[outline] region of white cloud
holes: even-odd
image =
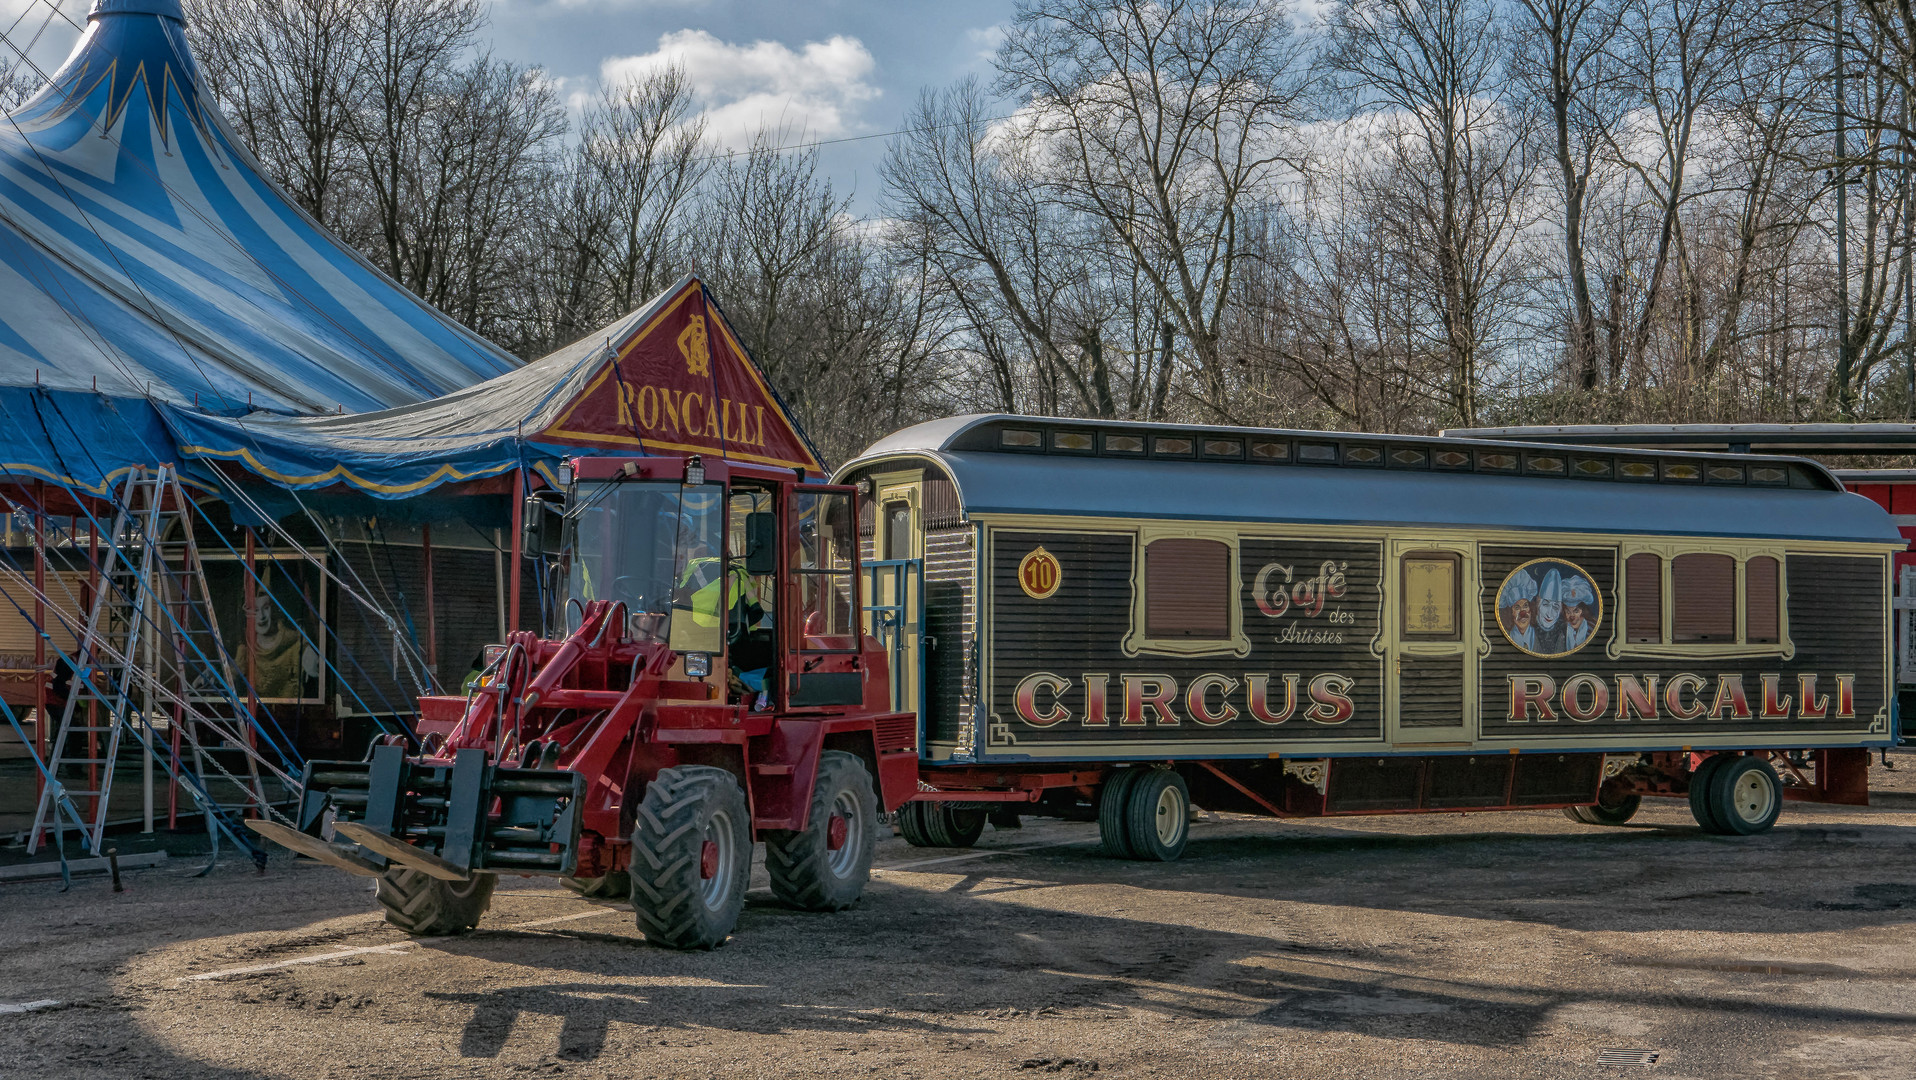
[[[966,69],[982,70],[990,66],[1006,35],[1006,29],[1000,24],[993,24],[985,27],[968,29],[964,34],[965,42],[972,51],[971,60]]]
[[[876,66],[873,56],[857,38],[839,35],[794,49],[779,42],[761,40],[746,44],[728,43],[705,31],[688,29],[662,35],[657,50],[649,54],[608,59],[601,64],[601,75],[609,82],[627,80],[672,63],[684,69],[703,109],[710,133],[722,146],[745,147],[760,129],[770,127],[812,139],[827,139],[850,133],[857,126],[857,109],[881,94],[869,80]]]

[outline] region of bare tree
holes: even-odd
[[[1587,197],[1604,138],[1618,121],[1616,74],[1608,52],[1620,24],[1620,5],[1613,0],[1519,0],[1520,15],[1515,18],[1513,71],[1521,86],[1544,114],[1533,130],[1555,164],[1563,247],[1562,274],[1571,299],[1570,364],[1581,390],[1594,390],[1599,383],[1600,351],[1584,236]]]
[[[675,272],[676,236],[684,212],[706,172],[709,159],[701,157],[705,122],[692,115],[692,90],[682,69],[665,67],[633,81],[602,86],[598,100],[585,112],[580,131],[582,159],[599,183],[611,218],[611,230],[596,259],[614,308],[621,313],[633,309],[665,285],[668,272]]]
[[[1102,221],[1152,287],[1197,362],[1197,400],[1216,417],[1230,417],[1227,368],[1220,341],[1239,253],[1241,215],[1284,158],[1289,124],[1302,113],[1306,86],[1302,46],[1293,34],[1287,10],[1272,0],[1024,0],[996,57],[1000,89],[1022,99],[1029,121],[1021,135],[1048,152],[1048,186],[1067,206]]]
[[[359,104],[365,68],[362,46],[368,23],[360,0],[189,0],[187,26],[207,87],[245,143],[275,179],[301,207],[321,222],[334,227],[354,163],[349,137],[352,111]]]
[[[1360,108],[1377,116],[1377,165],[1368,180],[1367,210],[1398,233],[1397,251],[1431,322],[1427,332],[1447,358],[1449,405],[1454,416],[1466,426],[1478,422],[1481,373],[1498,328],[1497,307],[1509,303],[1518,280],[1509,256],[1524,225],[1524,196],[1530,173],[1525,134],[1504,99],[1506,86],[1499,77],[1504,50],[1492,9],[1486,0],[1358,0],[1340,7],[1331,20],[1329,66],[1341,75]]]

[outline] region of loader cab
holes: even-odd
[[[563,521],[556,544],[568,616],[593,600],[615,600],[626,604],[631,638],[665,644],[678,654],[682,677],[705,680],[727,701],[754,711],[863,703],[863,680],[858,671],[863,642],[858,629],[856,514],[852,489],[799,483],[792,471],[691,458],[579,459],[567,471],[570,484],[554,507]]]

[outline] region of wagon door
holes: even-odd
[[[1390,739],[1394,745],[1467,745],[1476,739],[1474,699],[1479,631],[1475,614],[1478,579],[1474,544],[1453,541],[1396,540],[1391,543],[1391,593],[1386,612],[1392,655],[1387,671],[1387,693]]]

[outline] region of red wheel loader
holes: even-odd
[[[688,457],[581,458],[559,472],[567,487],[529,499],[526,535],[550,555],[564,614],[563,634],[512,633],[460,695],[422,698],[417,747],[394,741],[375,746],[364,761],[310,761],[295,827],[255,820],[250,827],[298,852],[377,881],[375,894],[392,925],[423,936],[471,929],[487,908],[498,873],[550,875],[588,896],[629,896],[647,941],[674,949],[712,948],[725,941],[740,915],[755,842],[765,843],[773,892],[790,905],[811,910],[840,910],[857,901],[868,877],[880,811],[895,809],[915,794],[918,773],[917,716],[893,711],[886,652],[861,629],[856,494],[850,487],[804,483],[790,470]]]

